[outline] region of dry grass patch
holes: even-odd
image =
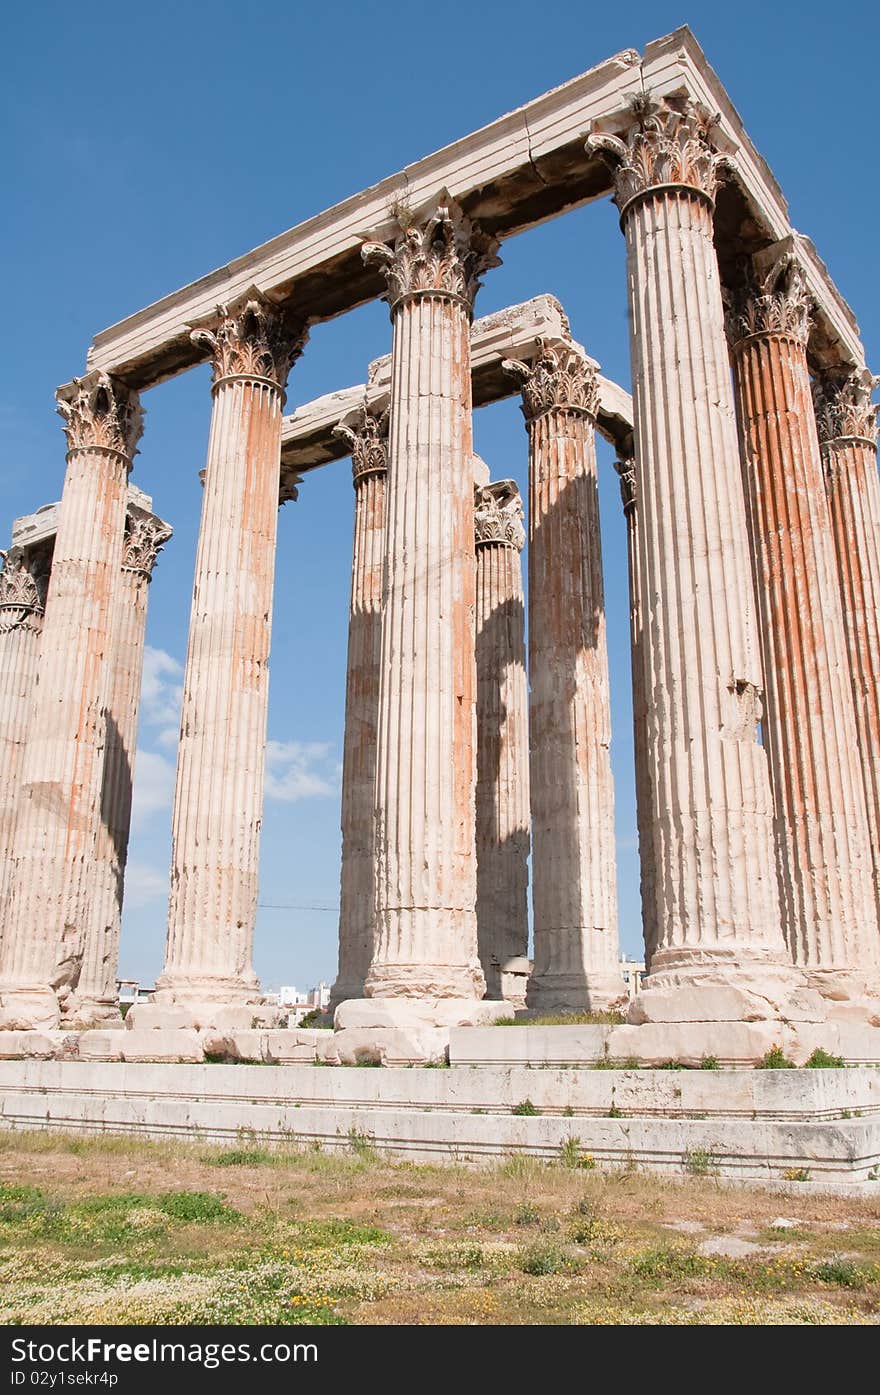
[[[876,1323],[880,1318],[880,1200],[780,1194],[724,1187],[702,1173],[674,1182],[632,1172],[602,1173],[519,1157],[493,1169],[423,1166],[386,1161],[361,1139],[340,1139],[340,1151],[269,1147],[253,1137],[225,1149],[114,1138],[72,1138],[37,1132],[0,1135],[0,1321],[15,1322],[497,1323]]]

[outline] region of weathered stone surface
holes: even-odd
[[[318,1048],[318,1059],[329,1065],[354,1066],[369,1064],[386,1067],[401,1066],[414,1066],[444,1063],[447,1055],[448,1031],[442,1028],[418,1026],[397,1029],[360,1027],[348,1027],[334,1033],[332,1039]]]
[[[123,1061],[198,1063],[204,1059],[204,1050],[198,1034],[195,1030],[183,1028],[145,1030],[134,1028],[119,1034]]]
[[[873,1070],[680,1071],[502,1068],[432,1070],[330,1070],[307,1066],[105,1064],[30,1060],[0,1063],[0,1126],[119,1132],[236,1143],[247,1130],[268,1142],[348,1150],[352,1130],[389,1156],[416,1161],[498,1161],[517,1152],[555,1161],[574,1138],[599,1167],[637,1168],[681,1177],[696,1153],[707,1155],[717,1176],[780,1185],[787,1169],[807,1168],[813,1185],[844,1186],[863,1181],[880,1162],[880,1072]],[[536,1116],[514,1115],[514,1109],[528,1098],[539,1112]]]
[[[614,462],[620,478],[621,498],[626,522],[629,593],[634,762],[643,938],[646,969],[650,972],[652,957],[659,938],[654,839],[652,823],[651,764],[649,752],[644,643],[643,588],[641,574],[639,535],[639,516],[635,461],[632,455],[624,454]]]
[[[27,548],[15,544],[15,531],[13,527],[13,546],[0,556],[2,567],[0,571],[0,909],[3,904],[11,862],[12,842],[21,768],[28,736],[45,602],[45,594],[54,536],[49,543]],[[0,913],[0,938],[4,933],[3,918]]]
[[[103,1031],[99,1030],[88,1030],[78,1033],[77,1048],[77,1056],[80,1061],[121,1061],[123,1057],[123,1046],[127,1036],[123,1029]]]
[[[449,1027],[490,1023],[511,1016],[511,1005],[495,1000],[459,999],[451,998],[388,999],[350,1000],[340,1005],[335,1012],[334,1025],[337,1032],[347,1028],[382,1028]]]
[[[205,1056],[221,1057],[231,1061],[254,1062],[281,1064],[292,1062],[309,1063],[316,1059],[315,1043],[300,1041],[297,1031],[275,1030],[243,1030],[223,1032],[213,1028],[208,1028],[199,1033]]]
[[[451,201],[440,201],[398,229],[393,248],[383,243],[366,244],[365,256],[383,266],[392,307],[393,339],[383,612],[376,770],[376,935],[365,990],[370,997],[479,997],[486,987],[477,952],[475,826],[475,683],[474,634],[475,568],[469,337],[471,309],[481,270],[494,264],[494,243],[480,233]]]
[[[525,657],[525,615],[520,554],[525,541],[520,494],[514,481],[478,482],[475,476],[477,743],[476,809],[477,913],[478,950],[490,998],[505,998],[503,965],[526,956],[528,941],[528,861],[530,842],[528,690]],[[527,978],[516,981],[519,1002],[523,1002]]]
[[[77,983],[64,1008],[64,1023],[80,1025],[120,1021],[117,985],[122,904],[130,827],[149,586],[158,553],[172,535],[171,528],[152,513],[152,500],[129,484],[120,582],[116,590],[111,626],[112,654],[101,799],[101,824],[96,843],[94,873],[97,885],[94,915],[85,937],[82,967]]]
[[[541,1011],[602,1010],[626,997],[619,969],[613,787],[610,757],[611,719],[594,431],[598,396],[595,362],[569,339],[539,342],[531,364],[509,362],[507,368],[520,382],[529,438],[529,733],[533,856],[534,966],[526,994],[529,1006]]]
[[[610,1029],[605,1025],[585,1025],[544,1027],[519,1025],[506,1027],[465,1026],[454,1028],[450,1033],[449,1057],[451,1065],[470,1065],[491,1066],[522,1063],[531,1066],[588,1065],[604,1058],[606,1041]]]
[[[110,698],[113,613],[120,583],[128,474],[141,430],[141,411],[136,395],[105,375],[95,374],[59,392],[59,410],[65,419],[68,444],[67,466],[41,638],[39,676],[20,775],[20,786],[0,957],[0,1022],[28,1016],[30,1025],[57,1024],[60,1006],[80,977],[87,933],[94,920],[98,887],[94,858],[102,826],[101,804],[105,738],[105,712]]]
[[[45,1033],[35,1030],[19,1030],[11,1029],[0,1032],[0,1059],[24,1060],[29,1059],[51,1059],[59,1053],[59,1039],[57,1033]]]
[[[840,586],[847,655],[852,686],[859,755],[865,789],[869,835],[873,862],[875,899],[880,905],[880,480],[877,468],[877,408],[870,399],[879,381],[865,368],[844,377],[818,379],[814,384],[817,425],[824,466],[824,482],[829,503],[838,582]]]
[[[331,1011],[342,1000],[362,996],[371,961],[375,929],[375,866],[374,807],[380,666],[388,414],[377,415],[362,406],[359,412],[341,422],[336,430],[351,448],[355,509],[347,662],[341,817],[342,844],[340,882],[339,965],[330,1000]]]
[[[842,608],[807,362],[810,310],[804,274],[793,259],[768,248],[755,281],[729,320],[753,561],[766,689],[762,723],[775,807],[775,838],[783,923],[792,959],[819,989],[835,997],[843,979],[859,985],[876,978],[880,946],[863,777],[860,765]]]
[[[285,1009],[271,1005],[192,1001],[184,1004],[168,1004],[151,1002],[134,1004],[126,1015],[125,1024],[128,1029],[171,1030],[181,1028],[191,1028],[195,1030],[213,1030],[221,1034],[256,1029],[270,1029],[284,1026],[287,1014]]]
[[[699,114],[644,97],[635,102],[625,138],[595,132],[588,143],[612,161],[627,247],[633,387],[636,485],[639,503],[639,574],[652,830],[656,935],[645,996],[660,984],[691,983],[694,994],[710,986],[740,985],[747,976],[763,992],[772,981],[782,989],[794,979],[781,929],[773,849],[772,799],[765,751],[757,740],[763,682],[718,263],[713,240],[713,204],[719,160]]]
[[[287,372],[304,345],[305,334],[253,289],[215,314],[207,325],[193,332],[199,344],[211,350],[214,366],[214,400],[185,673],[172,832],[172,869],[166,961],[157,985],[158,998],[169,1001],[253,1002],[260,996],[252,964],[252,941],[256,910],[259,838],[262,818],[274,564],[279,490],[281,417]]]

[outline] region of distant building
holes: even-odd
[[[627,988],[629,997],[633,998],[640,992],[642,980],[646,971],[645,961],[630,961],[625,954],[621,956],[619,964],[620,971]]]
[[[142,988],[138,980],[130,979],[116,979],[120,1005],[126,1005],[130,1006],[136,1003],[150,1001],[154,993],[154,988]]]

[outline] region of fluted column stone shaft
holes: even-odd
[[[20,773],[30,726],[30,718],[35,696],[35,684],[48,576],[48,561],[43,550],[34,553],[19,547],[13,547],[1,556],[3,565],[0,575],[0,907],[3,907],[12,858],[15,814],[19,791]],[[0,938],[5,930],[0,909]]]
[[[137,397],[105,374],[77,381],[59,397],[59,410],[65,418],[69,450],[41,642],[38,684],[24,759],[0,969],[0,1022],[7,1026],[50,1026],[58,1022],[59,1004],[78,983],[99,887],[95,858],[102,816],[101,800],[112,655],[112,623],[120,580],[128,474],[142,422]]]
[[[781,262],[733,319],[733,361],[763,651],[766,695],[763,725],[776,813],[776,845],[784,928],[793,960],[836,997],[843,973],[858,974],[876,964],[878,934],[865,800],[828,501],[825,494],[806,354],[809,308],[798,267]]]
[[[621,495],[627,530],[627,550],[630,608],[630,631],[635,785],[643,931],[646,971],[650,972],[652,958],[658,942],[652,801],[650,782],[650,755],[648,745],[648,710],[645,681],[642,608],[643,598],[639,554],[637,494],[634,459],[627,458],[616,463],[620,478]]]
[[[478,273],[493,261],[492,247],[451,202],[441,204],[418,222],[408,219],[394,245],[366,244],[363,255],[382,264],[388,281],[393,334],[376,784],[376,932],[366,997],[481,998],[485,985],[477,948],[475,824],[475,570],[469,329]]]
[[[331,1010],[343,1000],[362,997],[373,950],[375,915],[375,886],[374,808],[381,635],[387,456],[387,417],[378,418],[365,408],[359,418],[336,429],[350,441],[355,499],[352,574],[348,644],[342,784],[342,838],[339,933],[339,968],[330,999]]]
[[[159,550],[172,535],[169,526],[140,507],[130,504],[126,521],[121,574],[112,626],[112,669],[101,801],[102,818],[95,856],[98,885],[93,923],[85,941],[82,970],[76,989],[65,1008],[65,1021],[87,1025],[119,1017],[117,982],[122,906],[130,827],[149,585]]]
[[[772,804],[766,754],[758,739],[763,682],[719,273],[713,241],[713,200],[719,160],[708,143],[706,125],[693,107],[678,111],[645,95],[632,103],[633,122],[625,138],[595,133],[587,144],[611,157],[627,250],[638,509],[639,575],[656,908],[656,944],[641,1008],[650,1015],[667,991],[669,1015],[774,1016],[794,980],[781,930],[773,851]],[[716,993],[729,986],[748,994]]]
[[[840,383],[819,382],[815,395],[826,492],[829,503],[838,582],[840,587],[847,657],[852,686],[859,755],[864,786],[876,901],[880,904],[880,484],[877,467],[877,408],[869,401],[876,380],[865,370]]]
[[[513,481],[501,481],[475,489],[477,734],[476,830],[477,889],[476,904],[479,955],[490,998],[504,998],[503,966],[509,961],[528,955],[528,860],[530,841],[528,714],[528,683],[526,674],[524,597],[520,554],[525,542],[520,493]]]
[[[595,416],[598,400],[595,363],[573,345],[541,343],[533,366],[519,365],[529,442],[529,587],[530,775],[532,820],[534,969],[528,987],[528,1006],[544,1011],[603,1010],[626,995],[619,968],[613,782],[610,758],[611,719],[595,444]]]
[[[172,828],[172,865],[166,962],[157,986],[162,1002],[248,1002],[260,996],[251,956],[257,903],[259,838],[262,819],[268,700],[268,676],[280,470],[280,431],[287,373],[304,342],[303,334],[253,291],[232,306],[222,308],[209,328],[194,331],[195,340],[211,349],[214,366],[213,405],[187,655]]]

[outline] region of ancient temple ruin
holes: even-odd
[[[80,1033],[89,1060],[157,1059],[159,1033],[181,1033],[166,1059],[199,1060],[207,1040],[276,1029],[253,969],[277,512],[307,473],[350,454],[355,490],[342,804],[343,846],[335,1035],[290,1041],[300,1060],[377,1049],[383,1060],[420,1061],[450,1050],[450,1030],[479,1029],[515,1011],[602,1013],[621,1006],[608,683],[595,432],[613,442],[627,524],[638,828],[647,977],[624,1025],[596,1024],[595,1054],[750,1065],[782,1037],[800,1058],[822,1037],[851,1062],[880,1062],[880,489],[873,385],[855,321],[809,239],[791,228],[782,192],[687,29],[608,61],[95,336],[83,374],[57,391],[69,449],[63,497],[48,522],[18,521],[0,580],[1,1026],[22,1037],[111,1024],[147,582],[169,530],[127,484],[147,390],[203,361],[213,364],[211,424],[184,683],[165,962],[153,1003],[132,1010],[127,1031]],[[475,303],[509,235],[608,195],[617,205],[626,252],[633,395],[606,380],[552,295],[476,320]],[[311,326],[382,295],[391,310],[392,350],[363,381],[285,413]],[[473,456],[474,407],[518,394],[527,435],[529,499]],[[528,976],[528,853],[532,856],[533,968]],[[493,1032],[469,1063],[493,1062]],[[528,564],[528,654],[522,559]]]

